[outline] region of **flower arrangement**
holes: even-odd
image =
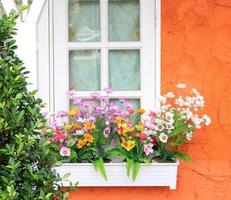
[[[186,142],[191,140],[195,129],[201,128],[202,124],[208,126],[211,122],[209,116],[201,112],[204,106],[204,99],[196,89],[192,89],[190,95],[183,98],[182,96],[176,97],[171,91],[160,98],[161,106],[159,111],[151,111],[147,114],[143,108],[134,109],[128,100],[120,98],[118,104],[110,100],[109,95],[113,91],[109,88],[104,90],[105,94],[95,92],[91,94],[91,100],[80,99],[77,95],[76,91],[72,90],[68,92],[72,106],[69,112],[65,111],[61,111],[50,121],[51,127],[51,132],[50,139],[58,153],[58,159],[62,162],[91,162],[104,179],[107,180],[107,175],[104,166],[104,162],[112,162],[115,157],[122,162],[126,162],[127,174],[129,176],[131,170],[133,182],[135,180],[140,168],[140,163],[161,162],[174,162],[177,158],[185,160],[191,159],[188,155],[180,151],[179,147]],[[137,121],[131,120],[135,117],[140,120]]]

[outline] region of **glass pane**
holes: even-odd
[[[89,42],[100,41],[100,7],[99,0],[69,0],[68,3],[68,10],[69,10],[68,14],[69,26],[68,24],[69,34],[69,41],[74,42]]]
[[[89,91],[100,90],[100,50],[78,50],[76,51],[70,51],[69,56],[69,64],[70,68],[69,73],[69,77],[70,89],[73,89],[81,91]]]
[[[133,109],[135,110],[139,108],[140,108],[140,99],[127,99],[131,104]],[[137,124],[141,119],[139,114],[132,114],[130,119],[132,122],[132,124]],[[125,106],[117,99],[111,99],[110,102],[112,102],[116,104],[118,106],[123,109],[125,109]]]
[[[109,52],[109,83],[113,90],[117,91],[136,90],[140,90],[140,54],[139,50],[112,50],[110,51]]]
[[[140,9],[139,0],[109,0],[109,30],[109,41],[138,41],[140,38]]]

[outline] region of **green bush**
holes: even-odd
[[[52,172],[51,168],[56,162],[54,154],[49,141],[44,137],[40,137],[40,131],[45,121],[44,116],[41,114],[42,100],[35,97],[36,92],[30,92],[27,88],[27,75],[29,72],[25,70],[22,62],[15,53],[17,47],[14,38],[16,34],[15,26],[19,13],[12,13],[8,16],[4,16],[0,21],[0,138],[0,200],[17,200],[50,199],[63,199],[64,195],[60,191],[56,182],[60,180],[59,176]]]

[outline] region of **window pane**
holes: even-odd
[[[109,0],[109,41],[138,41],[140,38],[140,9],[139,0]]]
[[[69,0],[68,3],[68,7],[69,13],[68,11],[69,25],[69,41],[74,42],[89,42],[100,41],[100,7],[99,0]]]
[[[140,54],[139,50],[112,50],[110,51],[109,52],[109,83],[113,90],[117,91],[136,90],[140,90]]]
[[[98,50],[78,50],[76,51],[70,51],[69,56],[69,67],[70,65],[69,75],[70,89],[75,89],[81,91],[89,91],[100,90],[100,51]]]
[[[140,108],[140,99],[128,99],[128,100],[131,104],[133,109],[135,110],[139,108]],[[132,124],[137,124],[141,119],[139,114],[132,114],[130,119],[132,122]],[[121,103],[120,102],[118,99],[111,99],[110,102],[112,102],[116,104],[118,106],[123,109],[126,109],[124,105]]]

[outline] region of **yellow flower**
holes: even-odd
[[[76,113],[77,115],[80,111],[81,110],[77,108],[73,108],[69,111],[69,115],[72,116],[76,116]]]
[[[122,138],[122,141],[121,146],[123,147],[128,151],[129,151],[135,147],[135,141],[134,140],[130,140],[126,141],[126,140]]]
[[[72,126],[71,124],[66,124],[65,126],[64,124],[64,129],[68,131],[69,130],[73,127]]]
[[[118,127],[121,128],[126,129],[128,125],[126,124],[128,123],[123,122],[122,123],[118,123]]]
[[[95,129],[95,124],[89,121],[88,121],[84,123],[84,129],[87,130],[91,130]]]
[[[86,145],[87,141],[85,140],[79,139],[76,146],[77,146],[78,149],[80,149]]]
[[[137,124],[139,125],[135,125],[136,130],[139,131],[143,131],[144,127],[142,124]]]
[[[141,115],[145,113],[145,110],[142,108],[138,109],[137,108],[136,113],[142,114]]]
[[[88,143],[93,143],[94,138],[92,134],[88,133],[85,133],[84,136],[84,140],[85,138]]]

